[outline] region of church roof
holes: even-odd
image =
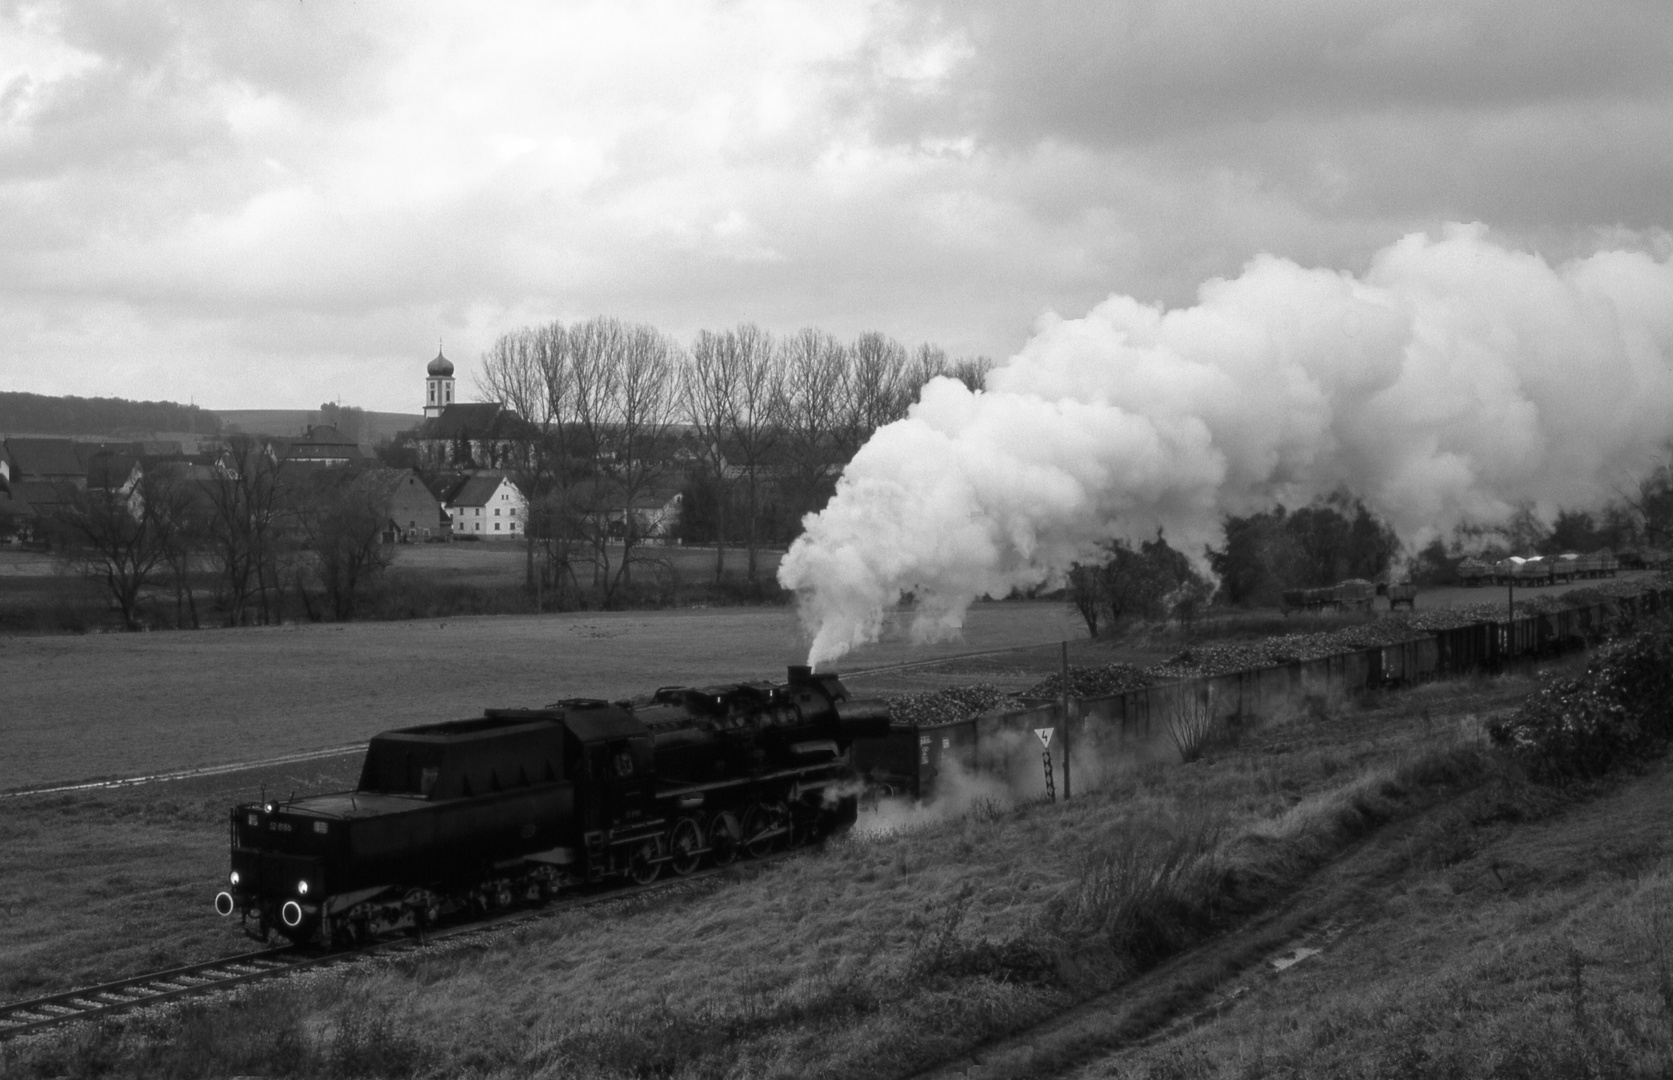
[[[488,439],[528,439],[537,436],[538,430],[498,402],[456,403],[444,407],[438,416],[427,418],[415,432],[418,440]]]
[[[451,377],[454,372],[454,366],[439,349],[438,354],[427,366],[427,375],[434,377],[438,376]]]

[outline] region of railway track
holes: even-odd
[[[369,955],[421,949],[428,944],[463,936],[489,933],[505,925],[556,915],[592,905],[621,901],[729,875],[745,873],[809,852],[813,847],[774,853],[727,866],[709,868],[690,875],[640,885],[577,894],[536,907],[521,907],[493,916],[428,931],[420,937],[391,938],[356,949],[316,954],[291,946],[275,947],[140,975],[12,1003],[0,1004],[0,1041],[58,1026],[102,1017],[198,995],[209,994],[260,981],[283,977],[307,969],[356,961]]]
[[[151,1005],[211,990],[223,989],[293,971],[307,964],[290,948],[272,948],[166,970],[0,1006],[0,1040],[60,1024],[107,1015],[137,1006]]]

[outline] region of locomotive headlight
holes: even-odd
[[[264,805],[264,812],[270,815],[274,812],[274,807],[272,803],[268,803]]]
[[[300,880],[297,887],[299,895],[307,896],[309,890],[309,886],[307,880]]]
[[[232,871],[230,875],[230,884],[235,887],[239,885],[241,881],[241,877],[238,871]]]

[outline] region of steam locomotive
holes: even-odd
[[[482,717],[386,731],[371,739],[356,789],[299,799],[238,805],[231,811],[231,885],[214,898],[219,915],[241,914],[246,931],[266,941],[273,930],[292,941],[338,946],[429,924],[467,910],[487,912],[589,883],[649,883],[665,871],[677,876],[818,839],[852,825],[858,811],[848,754],[855,740],[887,736],[890,721],[886,702],[853,700],[837,676],[793,665],[786,683],[662,688],[641,704],[575,698],[537,709],[487,709]]]

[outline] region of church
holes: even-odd
[[[455,538],[470,536],[482,539],[520,539],[524,533],[529,504],[509,475],[517,470],[539,430],[499,402],[460,403],[457,399],[453,364],[441,350],[426,368],[423,420],[410,436],[423,467],[432,475],[443,477],[440,499]]]
[[[412,432],[412,442],[424,467],[431,471],[460,470],[516,470],[539,430],[501,402],[457,402],[453,363],[440,351],[426,367],[424,421]]]

